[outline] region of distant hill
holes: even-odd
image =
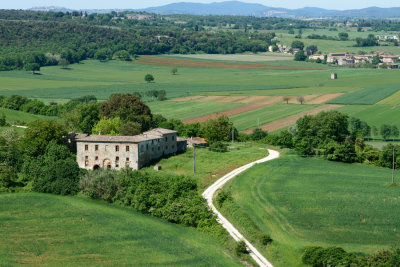
[[[162,6],[133,10],[135,9],[86,9],[78,11],[85,11],[90,14],[93,13],[108,13],[112,11],[141,11],[165,15],[178,14],[201,15],[232,15],[245,16],[268,17],[299,18],[325,18],[329,19],[340,18],[370,18],[375,19],[400,18],[400,7],[386,8],[372,7],[360,9],[344,10],[329,10],[321,8],[312,7],[308,7],[297,9],[291,9],[270,7],[260,4],[246,3],[238,1],[228,1],[224,2],[218,2],[207,4],[184,2],[170,4]],[[35,7],[28,10],[34,11],[55,11],[70,12],[73,10],[67,8],[50,6],[51,7]]]
[[[156,7],[152,7],[139,10],[152,13],[161,14],[180,14],[203,15],[238,15],[264,17],[276,17],[299,18],[303,17],[314,18],[322,17],[327,18],[400,18],[400,7],[388,8],[371,7],[362,9],[346,10],[330,10],[312,7],[307,7],[299,9],[292,9],[268,7],[261,4],[257,4],[245,3],[237,1],[227,1],[216,3],[204,4],[185,2],[177,3]]]

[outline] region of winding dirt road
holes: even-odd
[[[256,164],[266,162],[280,157],[279,152],[273,150],[269,150],[269,156],[265,158],[256,161],[245,165],[232,171],[221,178],[204,191],[202,195],[207,201],[208,204],[211,209],[217,216],[217,221],[228,231],[235,241],[239,241],[242,240],[246,243],[250,256],[256,261],[259,266],[266,267],[273,267],[273,265],[246,239],[216,208],[213,203],[213,197],[216,191],[224,186],[224,184],[235,177],[239,174],[250,168]]]

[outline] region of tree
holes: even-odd
[[[386,140],[393,134],[391,133],[392,127],[390,125],[384,124],[382,126],[381,124],[380,133],[384,141],[388,141]]]
[[[32,71],[32,74],[37,74],[34,72],[39,71],[40,71],[40,65],[36,63],[28,63],[24,65],[25,70],[28,71]]]
[[[104,118],[100,120],[100,121],[95,124],[92,130],[92,134],[97,134],[108,135],[112,135],[117,136],[115,135],[120,135],[120,130],[122,126],[122,122],[120,118],[119,117],[116,117],[112,118],[108,118],[110,119]]]
[[[67,133],[65,126],[55,120],[44,119],[38,120],[29,123],[21,142],[22,148],[28,156],[36,157],[44,153],[49,142],[53,141],[58,144],[62,144]]]
[[[305,100],[303,96],[299,96],[298,95],[297,100],[300,104],[303,104]]]
[[[92,133],[92,129],[96,123],[100,120],[100,115],[99,108],[100,104],[94,101],[87,104],[83,103],[79,105],[69,112],[66,112],[63,118],[68,128],[73,131],[77,132],[81,132],[89,134]]]
[[[391,128],[391,136],[394,140],[394,138],[398,138],[399,136],[399,131],[397,127],[398,126],[392,125]]]
[[[7,122],[6,117],[4,113],[2,113],[0,117],[0,127],[3,127],[7,125]]]
[[[259,128],[255,128],[252,133],[251,133],[249,137],[250,137],[251,140],[260,140],[264,138],[268,135],[268,133]]]
[[[315,54],[318,50],[318,47],[315,45],[310,45],[312,46],[308,46],[306,49],[307,55],[311,55]]]
[[[63,69],[66,69],[69,65],[69,64],[68,60],[67,60],[63,58],[61,60],[60,58],[59,65],[61,65]]]
[[[349,35],[347,34],[349,33],[342,32],[338,34],[338,36],[341,41],[345,41],[348,40]]]
[[[125,61],[131,61],[131,57],[129,53],[125,50],[119,50],[121,51],[117,51],[114,55],[118,60]]]
[[[176,75],[178,71],[179,70],[175,67],[171,69],[171,73],[174,75]]]
[[[376,126],[372,126],[371,129],[371,133],[374,138],[376,138],[376,137],[378,134],[378,130]]]
[[[59,194],[63,195],[76,194],[79,190],[78,184],[79,180],[79,167],[75,159],[75,157],[69,150],[67,146],[57,144],[55,140],[52,140],[46,148],[45,154],[33,160],[26,169],[27,173],[33,178],[33,189],[38,192]]]
[[[374,65],[378,65],[380,62],[380,57],[378,54],[374,56],[372,60],[372,64]]]
[[[297,61],[304,61],[308,58],[307,57],[304,52],[305,51],[302,50],[298,51],[295,55],[294,60]]]
[[[155,80],[153,76],[154,75],[148,74],[146,74],[144,80],[145,78],[145,81],[149,83],[154,81]]]
[[[303,50],[304,48],[304,43],[300,41],[296,40],[292,42],[291,47],[295,49],[295,48],[299,48],[297,49]]]
[[[240,256],[240,255],[248,253],[247,250],[246,243],[242,240],[238,242],[237,243],[235,249],[235,251],[236,255]]]
[[[123,123],[130,122],[128,121],[140,123],[141,127],[141,131],[146,131],[151,127],[152,123],[152,116],[150,108],[144,103],[136,95],[130,94],[113,94],[110,99],[100,104],[100,118],[110,118],[119,117]]]
[[[205,122],[202,126],[202,130],[204,137],[208,142],[212,143],[222,141],[226,141],[230,140],[231,136],[231,130],[233,126],[229,119],[226,115],[222,115],[216,119],[210,119]]]
[[[112,58],[112,51],[110,49],[104,48],[105,49],[100,49],[94,54],[94,58],[98,60],[103,61],[111,60]]]
[[[286,102],[287,105],[290,99],[290,97],[289,96],[285,96],[282,98],[284,102]]]

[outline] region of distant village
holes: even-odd
[[[314,54],[308,56],[308,60],[313,61],[320,62],[325,61],[329,64],[341,66],[353,66],[359,64],[366,64],[366,63],[375,65],[379,68],[398,69],[400,61],[400,55],[396,55],[388,54],[384,52],[376,52],[368,54],[352,54],[344,52],[334,52],[336,53],[322,54]],[[276,44],[277,48],[272,45],[268,48],[269,53],[270,52],[292,54],[294,55],[301,50],[300,49],[280,44]],[[400,40],[399,36],[395,35],[377,35],[376,38],[381,41],[392,40]]]

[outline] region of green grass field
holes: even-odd
[[[323,246],[340,246],[352,252],[373,253],[399,244],[400,232],[400,214],[394,211],[400,208],[400,188],[390,186],[391,180],[391,170],[382,168],[363,165],[331,162],[318,159],[304,158],[292,155],[287,155],[280,159],[256,166],[234,179],[230,185],[234,201],[251,222],[242,221],[231,214],[227,216],[245,232],[253,233],[258,231],[271,234],[274,241],[272,246],[262,250],[272,261],[277,266],[301,266],[301,249],[306,246],[316,245]],[[252,225],[259,230],[250,229]],[[398,182],[399,173],[396,172]]]
[[[245,105],[241,103],[228,103],[206,102],[202,102],[188,101],[182,102],[166,101],[161,102],[153,102],[147,103],[153,112],[151,113],[160,114],[167,118],[171,118],[183,120],[191,119],[197,117],[222,111],[236,108]]]
[[[218,241],[211,238],[193,229],[171,224],[158,219],[135,212],[130,209],[107,204],[102,202],[74,197],[64,197],[45,194],[27,193],[29,194],[16,193],[14,194],[0,194],[0,258],[1,266],[15,266],[19,265],[38,266],[185,266],[241,266],[240,262],[219,245]]]
[[[370,125],[376,126],[379,130],[380,126],[383,124],[395,125],[400,128],[400,122],[399,118],[400,106],[372,105],[349,105],[338,109],[338,111],[342,112],[350,116],[355,117],[367,122]]]
[[[394,85],[373,86],[367,87],[363,89],[353,92],[347,94],[339,97],[328,102],[329,103],[334,104],[357,105],[372,105],[377,103],[382,100],[391,96],[400,90],[400,84],[392,84]]]
[[[287,104],[276,104],[278,105],[273,105],[243,113],[233,116],[230,118],[233,122],[235,126],[239,131],[243,131],[261,125],[287,117],[316,107],[317,105],[309,105]]]
[[[33,75],[28,72],[22,71],[0,72],[0,94],[7,95],[18,94],[33,98],[54,100],[61,102],[71,98],[94,93],[99,99],[108,99],[111,94],[115,93],[141,91],[156,89],[166,89],[168,98],[183,97],[188,95],[211,94],[217,92],[228,95],[233,95],[239,93],[247,95],[280,95],[297,93],[297,95],[313,93],[319,94],[337,92],[349,92],[373,85],[379,85],[394,84],[398,82],[396,71],[342,68],[322,66],[321,64],[305,63],[290,61],[272,61],[268,64],[287,65],[311,69],[288,70],[276,69],[232,69],[209,67],[178,67],[178,75],[170,75],[171,66],[146,65],[140,63],[140,58],[138,62],[130,63],[116,61],[102,62],[91,60],[85,61],[81,64],[70,65],[70,69],[64,70],[57,66],[41,68],[40,75]],[[148,73],[154,74],[155,83],[145,83],[144,76]],[[330,72],[337,72],[340,78],[334,81],[330,80]]]
[[[51,118],[51,117],[36,115],[20,111],[10,110],[11,109],[0,108],[0,115],[4,114],[6,117],[6,121],[10,124],[17,124],[17,125],[31,122],[32,121],[45,118]]]
[[[222,153],[210,151],[206,148],[196,148],[196,174],[193,173],[193,149],[189,147],[185,153],[170,157],[162,160],[156,164],[162,167],[161,172],[165,172],[170,173],[188,176],[196,180],[201,190],[203,190],[225,174],[233,170],[234,169],[253,161],[267,156],[268,152],[265,145],[248,143],[233,143],[229,152]]]
[[[395,54],[400,54],[400,47],[390,46],[361,47],[353,47],[356,43],[355,39],[358,37],[366,38],[369,34],[378,35],[383,34],[382,32],[367,31],[361,32],[357,32],[356,28],[350,29],[338,29],[338,31],[330,31],[327,29],[303,29],[302,39],[295,38],[299,31],[295,31],[295,34],[288,34],[288,30],[275,31],[277,36],[279,40],[282,44],[289,45],[295,40],[299,40],[304,42],[305,46],[313,45],[317,45],[320,51],[324,53],[341,52],[358,53],[360,51],[370,52],[373,51],[382,51]],[[349,41],[337,41],[327,40],[309,39],[305,37],[313,34],[324,35],[328,36],[337,37],[339,32],[345,32],[349,34]],[[393,34],[397,35],[396,31],[392,33],[386,32],[385,34]]]

